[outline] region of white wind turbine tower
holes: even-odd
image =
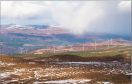
[[[84,41],[82,46],[83,48],[83,52],[84,50]]]
[[[73,45],[70,45],[70,49],[72,52],[73,48]]]
[[[107,47],[109,50],[110,44],[110,40],[108,39]]]
[[[108,47],[109,49],[111,45],[112,47],[113,42],[112,44],[112,39],[108,40],[107,48]]]
[[[113,41],[111,37],[110,44],[111,46],[113,43]]]
[[[28,50],[27,52],[27,48],[25,51],[25,54],[27,54]]]
[[[97,49],[96,46],[97,44],[95,39],[94,46],[95,51]]]
[[[111,37],[110,45],[113,47],[113,39]]]
[[[23,54],[23,48],[20,48],[20,53]]]
[[[55,50],[55,46],[53,46],[53,53],[55,54],[56,53]]]

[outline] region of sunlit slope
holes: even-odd
[[[53,60],[55,59],[62,58],[60,59],[67,57],[65,56],[69,56],[68,59],[66,58],[68,60],[73,59],[69,57],[79,58],[78,60],[76,61],[81,61],[81,60],[82,57],[83,58],[82,60],[83,61],[88,61],[92,60],[90,61],[94,60],[92,61],[96,60],[94,61],[101,60],[99,61],[103,60],[107,60],[105,61],[111,60],[111,62],[114,58],[116,60],[121,59],[125,59],[130,62],[131,54],[131,46],[115,46],[117,47],[112,47],[108,49],[98,50],[94,51],[96,50],[91,51],[87,51],[73,52],[58,53],[54,53],[38,54],[30,54],[32,53],[26,54],[17,54],[12,56],[17,56],[22,57],[28,59],[35,58],[33,59],[38,58],[38,59],[41,58],[53,58]],[[85,60],[83,60],[83,59],[87,59]],[[73,60],[72,60],[70,61],[75,61]],[[79,57],[81,57],[80,59]]]

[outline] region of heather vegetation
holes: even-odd
[[[1,55],[0,64],[0,82],[3,84],[7,83],[24,84],[22,83],[30,84],[34,83],[35,84],[40,84],[38,83],[47,84],[56,84],[60,83],[62,84],[66,83],[87,84],[107,84],[105,83],[112,84],[131,84],[131,67],[130,69],[131,64],[130,47],[124,47],[120,48],[114,48],[106,50],[89,51],[81,52],[73,52],[59,53],[53,54],[55,53],[41,54],[30,54],[32,53],[26,54],[18,54],[10,56],[5,55]]]

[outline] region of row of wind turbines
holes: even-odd
[[[107,42],[106,46],[107,44],[106,48],[109,49],[111,44],[112,46],[113,44],[113,39],[109,39],[105,42]],[[25,48],[19,48],[19,53],[22,54],[27,54],[28,52],[29,51]],[[97,42],[98,41],[94,40],[94,50],[97,50]],[[85,43],[83,41],[82,47],[82,51],[85,51]],[[56,53],[56,49],[54,45],[53,48],[53,53]],[[74,49],[72,44],[71,46],[70,44],[70,49],[73,50]]]

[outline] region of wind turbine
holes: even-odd
[[[25,47],[25,54],[27,54],[27,49]]]
[[[108,39],[107,47],[109,50],[110,44],[110,40]]]
[[[109,49],[111,45],[112,47],[113,42],[112,44],[112,39],[111,39],[109,41],[108,39],[108,44],[107,45]]]
[[[23,48],[20,47],[19,50],[20,48],[20,54],[23,54]]]
[[[110,43],[112,46],[113,42],[112,37]]]
[[[70,46],[70,50],[72,51],[73,50],[73,46],[71,44]]]
[[[55,54],[56,53],[55,50],[55,46],[53,46],[53,53]]]
[[[83,41],[83,47],[82,45],[83,48],[83,52],[84,50],[84,43]]]
[[[97,49],[96,46],[96,41],[95,39],[94,46],[95,51]]]

